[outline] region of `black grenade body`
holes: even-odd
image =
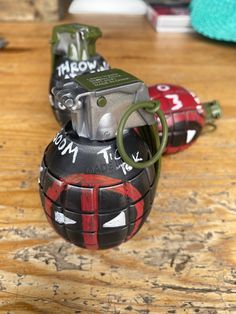
[[[80,247],[91,249],[107,249],[118,245],[134,236],[149,215],[155,194],[155,171],[154,166],[142,169],[135,169],[123,162],[117,151],[116,140],[99,141],[77,136],[70,123],[55,137],[46,149],[40,170],[40,194],[46,217],[57,233],[67,240]],[[124,136],[124,142],[127,148],[127,152],[135,161],[146,160],[150,158],[150,151],[147,145],[134,130],[130,129]]]
[[[49,99],[56,118],[61,125],[65,125],[70,119],[70,111],[61,103],[57,101],[51,91],[53,87],[57,86],[57,84],[66,80],[71,80],[79,75],[103,71],[109,69],[109,65],[105,59],[101,55],[96,52],[95,44],[97,39],[102,36],[102,34],[99,28],[92,26],[77,24],[67,24],[54,27],[52,35],[52,72],[49,87]]]

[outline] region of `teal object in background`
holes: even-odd
[[[191,18],[191,22],[194,29],[198,32],[210,38],[218,40],[236,42],[236,0],[192,0],[190,6]]]

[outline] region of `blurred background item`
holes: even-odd
[[[4,38],[0,37],[0,49],[2,49],[6,47],[8,43]]]
[[[92,13],[113,14],[122,14],[139,15],[143,15],[146,13],[147,7],[144,1],[140,0],[74,0],[71,4],[69,9],[69,13],[73,14],[84,13]]]
[[[191,11],[191,19],[192,25],[196,31],[212,39],[236,42],[236,0],[192,0],[190,5]]]
[[[67,13],[76,14],[90,13],[95,14],[114,14],[137,15],[145,15],[156,31],[161,32],[191,32],[195,30],[203,35],[213,39],[225,41],[236,42],[236,0],[142,0],[49,0],[0,0],[0,21],[35,21],[39,20],[52,21],[56,21],[62,19]]]
[[[190,0],[146,0],[147,4],[147,18],[157,32],[177,32],[179,33],[184,32],[192,32],[193,28],[191,26],[190,15],[189,8]]]
[[[170,7],[174,7],[178,8],[188,7],[191,1],[192,0],[142,0],[144,1],[149,5],[157,5],[172,8]]]
[[[69,5],[71,1],[67,0],[29,0],[0,0],[0,21],[27,21],[42,20],[55,21],[61,19],[64,15],[67,10]]]

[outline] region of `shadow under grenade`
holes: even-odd
[[[210,126],[209,130],[214,130],[216,127],[214,123],[215,119],[221,118],[221,109],[220,104],[216,101],[201,103],[199,99],[195,94],[180,86],[168,84],[158,84],[149,87],[149,93],[151,100],[160,100],[160,109],[164,112],[168,126],[168,140],[165,153],[169,154],[181,151],[192,145],[202,132],[205,129]],[[162,132],[162,128],[160,124],[158,128],[160,133]]]
[[[58,25],[53,28],[51,43],[52,67],[52,71],[49,89],[49,96],[51,105],[56,118],[62,126],[70,120],[70,111],[61,102],[57,101],[51,91],[53,87],[55,87],[58,82],[68,79],[72,79],[79,75],[102,71],[109,69],[109,65],[105,59],[101,55],[96,52],[96,40],[103,35],[102,34],[101,30],[97,27],[75,23],[71,24]]]
[[[148,90],[142,81],[127,73],[117,69],[79,76],[71,82],[66,83],[60,88],[54,88],[53,93],[56,99],[65,105],[71,113],[71,120],[56,136],[46,149],[40,169],[40,194],[46,217],[57,233],[67,240],[80,247],[91,249],[107,249],[118,245],[134,236],[139,230],[150,213],[154,197],[160,170],[160,158],[167,140],[167,125],[163,114],[159,109],[159,102],[149,100]],[[159,116],[163,127],[163,138],[160,144],[154,116],[154,111]]]

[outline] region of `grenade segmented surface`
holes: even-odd
[[[168,140],[165,153],[175,153],[183,150],[187,148],[197,139],[201,132],[204,125],[204,110],[199,100],[195,94],[189,91],[182,87],[168,84],[157,84],[149,87],[149,94],[151,99],[160,100],[161,105],[160,106],[165,115],[168,126]],[[159,122],[159,132],[161,133],[162,130]]]
[[[40,170],[40,192],[42,203],[47,219],[60,236],[78,246],[89,249],[107,249],[118,245],[134,236],[143,224],[150,212],[155,194],[155,171],[154,166],[140,170],[132,168],[123,162],[118,154],[115,140],[103,141],[92,141],[88,139],[76,136],[69,123],[55,138],[46,149]],[[124,141],[129,155],[136,161],[147,160],[150,154],[147,144],[131,129],[124,136]]]

